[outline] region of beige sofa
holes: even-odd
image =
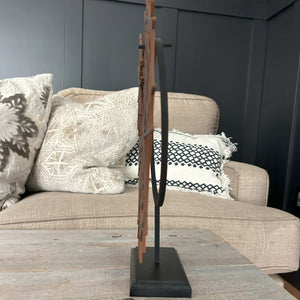
[[[263,271],[269,274],[289,272],[297,270],[299,262],[300,226],[299,219],[288,213],[277,209],[267,207],[269,178],[266,171],[258,167],[239,162],[229,161],[224,170],[231,179],[231,195],[236,201],[195,194],[167,190],[165,203],[161,210],[161,229],[191,229],[206,228],[211,230],[224,239]],[[77,194],[62,192],[44,192],[28,195],[22,201],[0,213],[0,229],[136,229],[137,211],[137,188],[127,188],[123,194],[111,195]],[[219,113],[218,105],[210,98],[194,95],[169,93],[169,101],[170,129],[174,128],[192,134],[201,133],[205,134],[217,132]],[[61,95],[81,102],[95,98],[109,92],[71,88],[60,92]],[[160,127],[159,98],[156,93],[155,110],[155,127]],[[153,214],[154,206],[150,196],[149,218],[150,224],[153,228]]]

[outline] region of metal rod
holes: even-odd
[[[158,264],[160,263],[160,207],[159,205],[155,205],[155,263]]]
[[[157,38],[156,41],[156,51],[159,73],[160,86],[161,98],[161,144],[162,142],[161,149],[161,170],[160,174],[159,197],[159,206],[163,205],[165,197],[166,186],[168,163],[167,164],[168,150],[168,104],[167,81],[165,62],[164,52],[163,48],[165,44],[162,43],[161,39]]]
[[[174,46],[170,43],[163,43],[163,45],[162,45],[164,48],[168,48]],[[139,45],[138,48],[140,49],[144,49],[145,47],[145,45]]]
[[[160,264],[160,206],[162,206],[164,202],[166,186],[167,170],[168,138],[168,99],[166,79],[165,61],[164,58],[163,44],[160,39],[156,39],[155,47],[156,49],[156,55],[158,63],[161,94],[161,125],[162,131],[161,164],[159,191],[157,188],[157,182],[156,178],[155,167],[154,150],[152,151],[151,168],[152,190],[154,200],[155,204],[155,264]]]

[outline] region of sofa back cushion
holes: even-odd
[[[166,233],[168,229],[176,230],[183,229],[191,229],[195,230],[205,228],[214,232],[245,256],[253,263],[267,273],[282,273],[297,270],[299,263],[299,251],[300,227],[298,218],[288,213],[274,208],[248,204],[238,201],[230,201],[220,198],[215,198],[200,194],[192,193],[185,193],[169,190],[166,194],[166,198],[161,211],[161,227]],[[11,208],[1,212],[0,225],[0,230],[32,230],[36,229],[43,230],[82,230],[109,229],[121,234],[124,229],[136,229],[138,188],[127,188],[125,193],[114,195],[85,194],[58,192],[51,192],[35,193]],[[154,230],[154,202],[150,192],[149,199],[149,229]],[[230,259],[229,253],[224,253],[224,259]],[[183,236],[178,232],[178,238],[190,238],[187,236]],[[72,241],[61,241],[61,247],[65,243]],[[98,248],[96,243],[91,249]],[[198,251],[203,251],[201,246]]]
[[[169,130],[175,129],[192,134],[215,134],[217,133],[219,118],[219,109],[215,101],[207,97],[198,95],[179,93],[168,93],[169,115]],[[57,93],[61,96],[81,102],[89,101],[112,92],[106,91],[94,90],[79,88],[68,88]],[[160,114],[160,92],[155,92],[154,119],[154,127],[161,127]]]

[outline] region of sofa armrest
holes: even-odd
[[[230,179],[231,185],[230,183],[231,188],[230,195],[236,200],[248,203],[257,205],[266,206],[267,204],[269,185],[269,177],[267,171],[259,167],[252,165],[244,163],[232,161],[228,161],[224,168],[224,171]]]

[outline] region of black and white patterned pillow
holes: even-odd
[[[224,133],[220,135],[195,135],[185,134],[176,130],[169,131],[168,154],[168,164],[167,189],[185,191],[190,191],[230,199],[232,199],[229,194],[229,179],[224,172],[223,168],[225,163],[230,157],[233,151],[236,151],[236,147]],[[126,185],[131,186],[138,186],[138,142],[129,152],[126,157],[125,178]],[[160,171],[161,149],[161,133],[159,129],[154,130],[154,157],[156,168],[157,178],[159,178]]]
[[[37,76],[0,80],[0,210],[5,208],[17,202],[21,195],[25,190],[25,183],[31,170],[34,160],[42,142],[46,130],[51,108],[52,88],[52,74],[41,74]]]

